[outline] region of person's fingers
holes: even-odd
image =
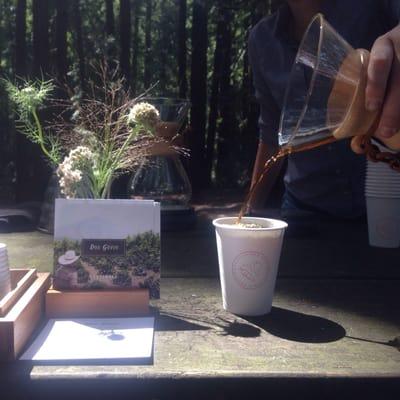
[[[394,53],[393,45],[390,39],[384,36],[376,40],[371,50],[370,58],[368,66],[368,75],[366,91],[366,108],[370,111],[378,111],[382,106],[384,100],[387,84],[391,70]]]
[[[390,76],[389,83],[381,116],[376,135],[383,138],[388,138],[392,136],[400,130],[400,63],[396,56],[392,64],[392,68]]]
[[[365,148],[363,145],[363,136],[354,136],[351,141],[351,143],[350,145],[353,152],[357,154],[365,154]]]

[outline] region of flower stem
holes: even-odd
[[[108,176],[107,176],[105,184],[102,195],[102,198],[105,198],[111,187],[111,181],[114,176],[115,171],[117,170],[122,156],[123,155],[125,150],[131,141],[134,136],[136,136],[137,132],[139,132],[135,129],[132,129],[130,133],[125,141],[118,151],[113,161],[110,166]]]
[[[38,142],[44,154],[50,159],[52,163],[56,165],[57,164],[57,160],[55,160],[53,156],[47,149],[44,142],[43,131],[42,127],[35,108],[34,107],[31,111],[32,114],[37,128],[37,132]]]

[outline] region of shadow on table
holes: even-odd
[[[205,330],[209,330],[209,327],[191,322],[179,317],[166,314],[158,314],[155,320],[155,331],[184,331]]]
[[[338,316],[343,316],[348,313],[354,314],[361,318],[366,318],[382,324],[390,323],[396,326],[400,326],[400,304],[398,299],[398,295],[400,286],[400,280],[396,279],[375,280],[371,279],[357,280],[353,279],[340,279],[330,280],[326,279],[310,280],[294,279],[287,281],[282,285],[278,280],[276,288],[276,293],[289,299],[296,302],[300,299],[306,304],[332,308],[338,312]],[[381,264],[380,269],[385,269],[385,265]]]
[[[340,325],[328,319],[276,307],[273,307],[271,311],[268,315],[260,317],[246,317],[245,319],[250,323],[257,326],[262,329],[275,336],[292,341],[308,343],[324,343],[333,342],[342,339],[346,334],[345,329]]]

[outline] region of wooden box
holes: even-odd
[[[34,270],[11,270],[11,279],[13,288],[12,292],[2,299],[1,304],[4,315],[0,317],[0,360],[15,360],[20,355],[21,351],[26,344],[44,316],[44,305],[45,293],[50,286],[50,273],[38,273]]]
[[[36,269],[16,269],[10,271],[11,279],[11,286],[12,290],[5,296],[0,300],[0,317],[4,317],[10,309],[18,300],[31,284],[36,280],[37,276]]]
[[[46,314],[47,318],[79,318],[86,317],[90,318],[99,317],[121,317],[145,315],[149,313],[149,291],[146,289],[124,290],[112,291],[108,290],[76,291],[62,291],[51,289],[46,293]]]

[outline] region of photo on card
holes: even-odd
[[[160,204],[150,200],[121,200],[115,199],[99,200],[77,199],[57,199],[55,209],[54,256],[53,287],[59,290],[72,289],[76,290],[101,289],[113,290],[135,288],[147,288],[151,298],[160,298],[160,273],[161,263],[160,240]]]

